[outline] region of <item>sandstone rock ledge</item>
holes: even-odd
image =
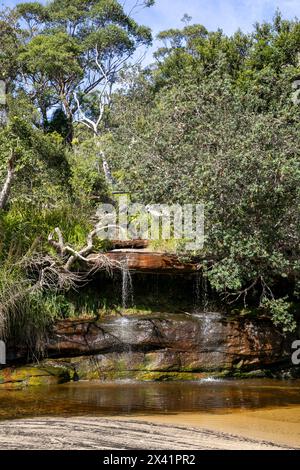
[[[111,262],[120,263],[127,266],[130,271],[141,273],[158,273],[163,274],[168,273],[177,274],[196,273],[199,269],[197,262],[191,263],[193,262],[185,263],[180,261],[176,255],[174,255],[158,252],[153,252],[141,249],[116,249],[104,254]],[[96,254],[92,254],[87,258],[92,262],[97,261],[98,255]]]
[[[116,380],[120,379],[151,380],[195,380],[211,375],[219,377],[231,375],[239,376],[243,373],[262,376],[266,369],[288,365],[291,356],[290,345],[268,320],[248,320],[242,319],[229,321],[220,314],[211,312],[194,315],[164,314],[106,318],[101,321],[69,320],[58,322],[48,340],[44,345],[45,359],[34,365],[19,368],[11,367],[0,371],[0,388],[12,388],[27,385],[60,383],[72,380]],[[19,352],[10,352],[14,355],[20,356]]]

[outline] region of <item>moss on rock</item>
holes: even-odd
[[[3,388],[19,389],[27,386],[46,385],[52,385],[67,382],[71,379],[70,371],[66,367],[53,363],[43,365],[41,364],[29,366],[24,366],[7,368],[0,370],[0,389]]]

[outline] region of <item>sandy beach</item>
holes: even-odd
[[[297,447],[292,443],[298,441],[299,435],[298,429],[296,439],[276,436],[276,429],[272,432],[265,429],[256,430],[251,433],[249,429],[255,423],[250,420],[247,428],[242,419],[229,415],[223,418],[206,414],[204,427],[204,416],[200,414],[179,414],[181,415],[147,416],[132,419],[122,418],[50,418],[26,419],[2,421],[0,425],[0,449],[37,450],[67,450],[71,449],[102,450],[136,450],[140,449],[167,450],[265,450],[285,450]],[[234,429],[239,433],[227,432]],[[267,436],[273,439],[268,441]],[[255,438],[250,436],[255,434]],[[198,425],[202,422],[202,426]]]
[[[192,427],[204,428],[215,432],[219,432],[237,435],[242,438],[271,442],[276,445],[300,449],[300,406],[292,406],[290,407],[281,407],[269,409],[232,411],[229,413],[180,413],[176,414],[160,415],[146,416],[140,416],[136,419],[143,420],[150,420],[155,423],[160,424],[178,425]]]

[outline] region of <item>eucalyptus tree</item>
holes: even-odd
[[[6,98],[7,94],[13,90],[14,81],[18,73],[19,67],[18,59],[17,59],[21,44],[19,38],[19,32],[14,15],[9,10],[0,11],[0,71],[1,91],[2,93],[0,105],[2,112],[2,121],[6,121],[7,117],[7,102]]]
[[[13,84],[18,72],[18,65],[17,56],[20,46],[20,42],[18,36],[18,30],[14,16],[11,11],[7,10],[0,13],[0,89],[1,93],[0,102],[0,132],[8,126],[8,93],[13,91]],[[10,144],[9,148],[6,148],[1,156],[0,163],[1,169],[3,172],[3,183],[0,189],[0,210],[4,209],[9,198],[14,177],[16,156],[14,148]]]
[[[101,118],[106,101],[107,94],[117,79],[117,75],[124,63],[133,56],[138,47],[150,44],[151,40],[151,33],[149,29],[136,23],[132,16],[134,10],[126,14],[122,5],[116,0],[54,0],[45,6],[39,3],[19,4],[16,9],[21,24],[26,23],[24,38],[24,49],[20,56],[20,60],[23,66],[23,77],[29,81],[44,119],[44,125],[47,124],[47,116],[52,107],[57,104],[61,104],[67,117],[69,125],[68,142],[72,143],[73,133],[73,124],[76,114],[80,110],[89,119],[89,101],[86,96],[99,89],[99,114],[97,121]],[[136,3],[136,7],[150,7],[154,1],[142,1]]]

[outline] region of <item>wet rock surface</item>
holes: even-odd
[[[104,355],[115,353],[129,353],[148,357],[149,367],[155,370],[167,369],[213,370],[236,366],[240,367],[261,365],[268,366],[282,361],[289,352],[282,335],[268,320],[250,320],[228,321],[219,313],[202,313],[193,315],[165,314],[136,317],[114,317],[101,322],[77,321],[61,321],[55,327],[52,335],[45,347],[48,357],[77,355],[100,353]]]
[[[4,389],[6,390],[22,388],[26,386],[45,385],[54,385],[67,382],[73,379],[72,369],[61,364],[57,363],[47,363],[47,361],[42,361],[42,363],[28,366],[16,367],[10,367],[0,370],[0,390]]]
[[[290,341],[286,340],[270,321],[242,319],[229,321],[219,313],[207,313],[193,314],[157,314],[123,317],[113,316],[102,321],[70,320],[61,321],[56,324],[48,340],[43,346],[45,358],[32,368],[8,369],[0,370],[0,386],[14,383],[31,385],[35,383],[58,383],[63,381],[84,379],[111,380],[131,378],[141,380],[191,380],[211,374],[218,376],[249,374],[263,376],[266,369],[288,365],[290,361]]]

